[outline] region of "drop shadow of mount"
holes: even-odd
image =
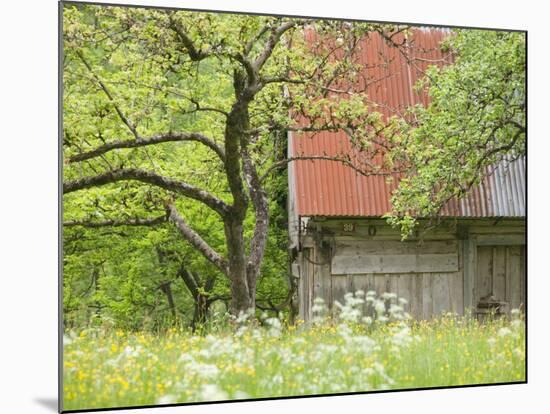
[[[34,398],[34,402],[45,407],[50,410],[54,412],[58,412],[58,399],[56,398],[44,398],[38,397],[40,398]]]

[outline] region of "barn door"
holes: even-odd
[[[508,312],[512,309],[521,307],[524,311],[525,297],[525,245],[502,245],[490,246],[477,246],[477,268],[475,280],[474,297],[474,303],[479,310],[488,301],[501,302],[503,311]]]

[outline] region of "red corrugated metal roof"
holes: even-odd
[[[301,160],[293,162],[294,184],[297,214],[301,216],[381,216],[391,210],[390,198],[398,183],[398,175],[390,183],[385,176],[365,176],[338,161],[320,160]],[[413,31],[414,58],[422,58],[412,65],[394,47],[388,46],[379,34],[373,33],[363,42],[361,53],[361,63],[365,65],[366,78],[375,80],[366,87],[369,99],[381,105],[378,110],[386,117],[396,114],[389,109],[400,111],[412,105],[429,103],[427,97],[416,93],[413,87],[431,61],[436,61],[446,57],[440,50],[439,43],[451,33],[447,30],[422,28]],[[521,159],[510,164],[504,163],[480,185],[472,189],[467,197],[448,203],[442,210],[442,216],[481,217],[510,216],[525,216],[525,160]],[[316,134],[304,133],[292,133],[290,151],[292,156],[335,156],[341,154],[357,154],[344,132],[321,132]]]

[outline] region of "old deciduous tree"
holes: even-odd
[[[64,10],[64,144],[65,166],[63,191],[67,205],[78,205],[79,199],[73,194],[86,189],[99,200],[121,201],[121,196],[134,201],[121,207],[125,214],[96,221],[93,216],[66,218],[68,225],[154,225],[167,217],[179,231],[180,235],[228,278],[231,292],[231,309],[234,314],[255,306],[256,286],[268,237],[269,197],[265,185],[266,179],[289,159],[273,164],[273,147],[285,130],[308,131],[345,129],[353,140],[364,148],[382,131],[389,135],[399,130],[399,121],[384,122],[372,108],[364,90],[369,79],[360,80],[361,67],[356,55],[362,38],[372,30],[385,33],[389,42],[402,28],[368,24],[271,17],[245,16],[178,11],[70,5]],[[223,223],[225,251],[215,250],[185,217],[186,199],[204,205]],[[363,173],[381,173],[367,163],[359,168]],[[344,154],[334,160],[358,168]],[[252,211],[252,226],[246,226]]]

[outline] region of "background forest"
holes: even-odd
[[[432,65],[418,89],[428,91],[433,103],[427,108],[416,107],[384,120],[363,90],[372,79],[360,79],[361,64],[356,57],[361,37],[370,31],[381,33],[392,47],[409,54],[408,26],[200,13],[130,8],[67,5],[64,9],[64,52],[63,73],[64,97],[64,325],[71,328],[107,320],[124,329],[158,328],[179,324],[194,326],[205,321],[210,310],[239,312],[251,307],[295,318],[295,282],[289,276],[286,198],[287,131],[330,131],[344,129],[368,161],[359,162],[345,154],[335,159],[365,174],[381,174],[381,168],[368,162],[383,152],[385,171],[408,171],[393,199],[394,210],[388,218],[408,236],[416,224],[412,211],[423,217],[435,217],[449,198],[462,196],[482,178],[483,169],[503,158],[525,154],[524,39],[521,33],[460,30],[440,46],[453,55],[454,64],[445,68]],[[318,35],[337,42],[308,39],[313,27]]]

